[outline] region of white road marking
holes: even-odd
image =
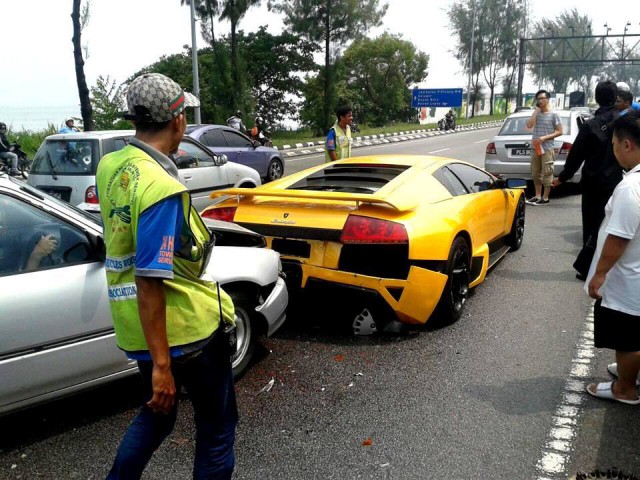
[[[450,148],[445,148],[441,149],[428,152],[430,154],[437,153],[445,151],[450,150]]]
[[[577,434],[577,425],[587,395],[585,391],[586,385],[584,378],[591,375],[591,361],[595,353],[593,341],[593,304],[586,318],[575,352],[570,377],[565,381],[562,398],[552,419],[552,426],[549,431],[546,442],[542,449],[542,454],[536,465],[538,475],[535,480],[545,480],[564,479],[568,478],[568,468],[572,451],[574,447],[572,443]]]
[[[485,139],[483,140],[482,140],[474,142],[472,143],[476,144],[488,142],[491,139]]]

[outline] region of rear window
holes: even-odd
[[[511,117],[506,119],[498,135],[500,136],[519,135],[532,135],[532,129],[526,129],[526,123],[531,117],[527,116],[525,117]],[[571,131],[570,116],[565,116],[559,115],[560,120],[563,128],[563,135],[570,135]]]
[[[99,159],[98,140],[80,140],[46,140],[41,146],[37,152],[31,168],[31,173],[49,175],[53,174],[60,175],[94,175]]]
[[[401,165],[390,165],[340,164],[327,167],[293,184],[287,189],[294,190],[331,191],[364,194],[373,194],[410,167]]]

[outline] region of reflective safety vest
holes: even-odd
[[[351,157],[351,147],[352,141],[351,130],[349,125],[346,126],[346,132],[342,130],[337,121],[336,121],[329,131],[334,130],[336,142],[335,147],[336,159],[339,160]],[[329,150],[326,148],[325,157],[327,162],[332,161],[329,155]]]
[[[140,214],[166,198],[179,195],[182,201],[183,219],[179,250],[167,249],[169,263],[172,250],[174,279],[163,279],[166,302],[166,328],[169,347],[184,345],[208,338],[220,325],[220,307],[223,312],[224,320],[232,323],[234,319],[234,308],[231,298],[221,289],[221,308],[219,302],[215,283],[200,278],[207,264],[211,249],[211,235],[191,203],[188,190],[147,153],[135,146],[129,145],[124,148],[103,157],[99,163],[96,175],[96,181],[100,202],[107,256],[105,263],[111,311],[118,345],[121,349],[131,352],[148,350],[139,315],[135,277],[135,264],[137,231]]]

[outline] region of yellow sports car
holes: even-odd
[[[402,323],[423,324],[434,314],[447,322],[460,317],[470,289],[482,282],[489,268],[510,249],[518,250],[523,240],[525,222],[524,179],[500,179],[466,162],[443,157],[399,155],[375,156],[345,159],[316,166],[253,189],[234,188],[212,192],[212,198],[228,196],[201,212],[204,217],[232,221],[266,236],[269,248],[279,251],[292,295],[296,289],[310,290],[316,287],[338,287],[351,289],[349,300],[359,301],[363,311],[353,321],[354,333],[367,333],[380,329],[395,330]]]

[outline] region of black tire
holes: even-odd
[[[273,181],[278,179],[282,177],[284,172],[284,168],[282,162],[279,158],[273,158],[269,163],[267,170],[267,176],[266,178],[267,182]]]
[[[448,278],[440,300],[436,310],[436,314],[441,324],[449,324],[454,322],[460,318],[464,309],[469,293],[469,281],[471,266],[471,257],[469,245],[463,237],[456,237],[451,246],[448,258],[447,269]]]
[[[525,226],[525,204],[524,195],[522,195],[517,204],[512,223],[511,230],[506,239],[506,244],[510,247],[511,251],[515,251],[519,250],[523,242]]]
[[[250,311],[252,311],[250,303],[244,294],[238,292],[228,292],[234,302],[236,323],[237,347],[236,354],[231,356],[232,369],[234,378],[240,378],[244,373],[251,362],[255,347],[255,331],[253,327]]]

